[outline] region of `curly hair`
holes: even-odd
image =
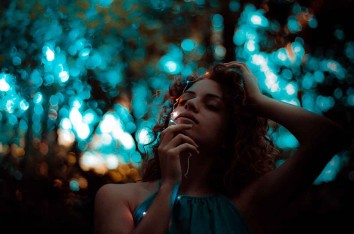
[[[153,158],[145,158],[142,165],[142,181],[153,181],[161,178],[161,174],[157,149],[159,145],[159,134],[168,126],[173,106],[176,101],[182,94],[186,90],[201,79],[210,79],[220,84],[222,88],[224,102],[227,111],[228,125],[226,136],[227,141],[220,153],[220,157],[216,157],[208,178],[210,185],[216,190],[226,195],[238,194],[243,188],[262,175],[274,169],[276,158],[279,152],[275,147],[268,133],[269,126],[266,118],[257,116],[247,109],[247,102],[241,73],[236,69],[231,69],[222,64],[218,64],[209,69],[203,76],[194,75],[188,76],[186,79],[176,78],[170,86],[168,96],[160,114],[159,120],[153,129],[155,137],[153,149]]]

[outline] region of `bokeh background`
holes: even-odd
[[[138,171],[142,158],[149,150],[143,146],[151,140],[151,129],[155,123],[170,81],[176,76],[186,77],[194,72],[201,74],[214,63],[236,60],[245,62],[255,74],[263,92],[278,100],[290,103],[328,117],[344,126],[349,131],[353,130],[354,88],[354,30],[352,25],[354,4],[351,0],[286,0],[248,1],[226,0],[58,0],[1,0],[0,5],[0,233],[22,233],[28,231],[36,233],[93,233],[93,204],[96,191],[102,184],[133,182],[140,178]],[[335,155],[316,180],[311,189],[301,194],[285,214],[289,217],[283,228],[284,233],[300,233],[305,230],[321,233],[349,233],[354,215],[354,165],[352,144],[349,148]],[[298,145],[297,140],[282,126],[272,123],[269,131],[276,145],[282,152],[278,165],[291,156]]]

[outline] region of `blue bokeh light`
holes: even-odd
[[[0,59],[3,63],[0,74],[0,127],[6,137],[0,138],[0,144],[5,146],[10,141],[14,131],[21,132],[19,139],[33,130],[33,139],[38,143],[46,131],[50,134],[57,129],[59,144],[69,150],[76,140],[78,149],[84,150],[82,168],[99,168],[99,172],[113,170],[126,162],[133,162],[137,167],[141,162],[141,153],[148,149],[145,144],[153,139],[151,130],[158,116],[164,95],[170,84],[171,76],[178,75],[187,76],[193,73],[204,74],[207,69],[201,65],[211,52],[214,60],[222,61],[228,53],[222,39],[227,22],[223,15],[214,10],[220,5],[217,1],[207,2],[213,10],[205,15],[206,0],[182,1],[177,5],[172,1],[122,1],[102,0],[78,1],[40,1],[36,3],[18,0],[10,2],[2,17],[6,23],[2,33],[4,40],[0,46],[2,54]],[[313,12],[295,2],[284,26],[273,19],[267,18],[266,5],[261,9],[250,3],[233,0],[228,5],[230,11],[241,15],[234,29],[233,42],[237,60],[246,62],[257,78],[262,91],[281,101],[306,108],[317,113],[329,112],[338,102],[354,107],[354,94],[352,89],[345,87],[349,79],[350,67],[345,66],[342,60],[332,59],[329,52],[325,58],[320,54],[311,54],[305,40],[298,35],[307,25],[311,29],[318,27],[319,22]],[[206,44],[203,32],[183,30],[176,36],[170,38],[169,30],[173,31],[174,23],[180,28],[190,26],[187,19],[182,19],[177,15],[192,9],[195,14],[204,14],[211,23],[211,45]],[[354,61],[354,42],[344,42],[348,34],[339,26],[333,32],[336,39],[343,42],[345,56],[350,62]],[[279,130],[276,142],[280,148],[290,149],[298,146],[295,138],[285,131]],[[147,10],[156,13],[171,12],[176,16],[176,21],[170,22],[168,30],[157,13],[153,17],[145,15]],[[318,88],[332,83],[337,81],[341,86],[325,94],[319,93]],[[271,35],[278,35],[282,32],[282,43],[277,43]]]

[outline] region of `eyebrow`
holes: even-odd
[[[212,97],[210,98],[215,98],[221,100],[222,102],[222,97],[219,96],[215,94],[209,93],[208,92],[205,96],[209,98]],[[188,90],[184,92],[187,93],[195,95],[196,93],[193,91]]]

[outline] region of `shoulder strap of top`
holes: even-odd
[[[141,220],[151,205],[159,190],[161,186],[161,178],[158,182],[158,187],[157,191],[151,194],[150,196],[137,206],[133,213],[133,217],[135,225],[136,226]]]

